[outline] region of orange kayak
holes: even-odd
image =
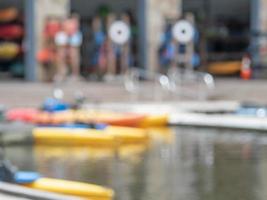
[[[150,115],[130,113],[123,113],[108,111],[81,110],[69,110],[52,113],[48,112],[40,111],[36,109],[14,109],[6,112],[6,119],[12,121],[18,121],[16,120],[28,122],[35,124],[46,125],[53,125],[73,123],[94,124],[98,124],[98,123],[111,125],[116,126],[139,127],[151,127],[166,126],[168,122],[168,115]]]
[[[17,17],[18,19],[19,14],[18,10],[15,8],[8,8],[0,10],[0,22],[7,22],[15,20]]]
[[[81,122],[88,123],[101,123],[118,126],[130,126],[135,127],[137,126],[145,119],[146,115],[140,114],[127,113],[123,113],[100,111],[87,111],[79,110],[81,111],[76,111],[75,116],[76,120]]]

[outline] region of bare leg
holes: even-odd
[[[107,53],[107,66],[108,74],[113,75],[117,74],[116,73],[116,60],[112,45],[112,43],[113,42],[109,41]]]
[[[58,47],[57,52],[57,56],[56,60],[57,64],[56,67],[57,65],[57,70],[55,78],[56,79],[59,81],[61,81],[65,78],[67,73],[66,56],[66,48],[64,47]]]
[[[121,72],[119,73],[124,74],[125,74],[129,68],[130,67],[129,64],[129,45],[127,44],[123,46],[121,52],[121,59],[120,57],[121,61],[120,59],[121,65]]]
[[[70,61],[71,68],[72,74],[72,76],[79,77],[80,73],[80,52],[79,47],[70,47],[69,51]]]

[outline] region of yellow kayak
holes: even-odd
[[[68,110],[54,113],[42,112],[33,113],[31,120],[33,123],[42,124],[52,124],[57,125],[55,124],[76,123],[82,123],[86,124],[95,123],[101,123],[116,126],[140,127],[145,127],[166,126],[168,122],[168,116],[164,114],[162,115],[149,115],[145,114],[125,113],[115,112],[111,111],[91,110]]]
[[[80,110],[75,112],[74,117],[76,121],[85,122],[90,122],[103,123],[118,126],[142,127],[144,127],[167,126],[168,122],[168,115],[163,114],[161,115],[152,115],[142,114],[128,113],[124,113],[109,111],[102,111],[84,110]]]
[[[143,128],[152,127],[160,127],[167,126],[168,124],[168,119],[169,119],[168,115],[164,115],[164,114],[162,115],[149,115],[145,117],[139,125],[138,127],[145,127]]]
[[[17,44],[10,42],[2,42],[4,43],[0,43],[0,58],[3,59],[7,59],[7,60],[15,58],[19,53],[20,49],[20,48]]]
[[[46,144],[67,145],[83,145],[111,147],[115,147],[119,145],[129,144],[144,143],[148,141],[148,134],[146,130],[135,128],[123,127],[109,126],[102,130],[91,129],[73,128],[47,128],[49,127],[41,128],[35,128],[33,131],[33,137],[36,144]]]
[[[109,189],[99,186],[91,184],[84,183],[71,181],[47,178],[40,178],[38,179],[32,183],[26,184],[24,184],[24,186],[39,190],[58,193],[68,195],[80,197],[83,199],[92,200],[109,200],[113,199],[114,194],[113,190]]]
[[[241,61],[237,60],[238,61],[233,61],[215,62],[211,63],[208,67],[208,72],[215,75],[230,75],[239,73],[241,69]]]

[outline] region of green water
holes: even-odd
[[[267,135],[242,131],[236,132],[228,130],[222,130],[187,128],[176,128],[173,134],[169,133],[168,137],[170,142],[158,139],[150,147],[133,147],[116,152],[84,148],[42,147],[14,146],[5,148],[6,155],[13,163],[23,170],[36,170],[48,177],[60,178],[79,181],[83,181],[102,185],[110,187],[116,191],[116,200],[265,200],[267,197]]]

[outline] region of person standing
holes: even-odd
[[[57,46],[57,74],[55,78],[57,81],[61,81],[65,79],[68,74],[68,73],[70,69],[71,80],[78,80],[80,75],[80,47],[82,43],[82,35],[80,31],[79,15],[73,14],[68,18],[62,21],[61,31],[58,32],[55,37],[55,42]]]

